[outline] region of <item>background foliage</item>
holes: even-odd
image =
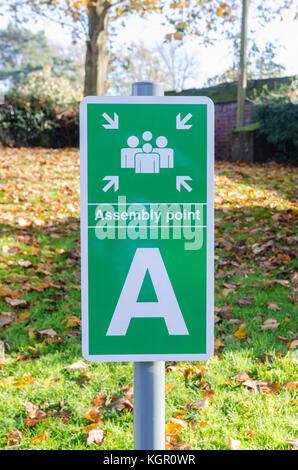
[[[49,98],[54,103],[59,106],[65,107],[66,106],[73,103],[78,103],[82,98],[82,91],[79,86],[74,86],[66,77],[60,76],[60,77],[52,75],[50,67],[45,67],[42,71],[38,71],[30,73],[19,89],[20,92],[25,95],[37,98]]]
[[[298,106],[292,103],[276,103],[275,102],[258,105],[256,109],[256,116],[260,126],[258,130],[259,134],[265,137],[268,142],[274,144],[274,152],[273,159],[280,161],[297,161],[298,149]]]
[[[259,96],[255,100],[254,113],[254,119],[259,123],[258,134],[265,137],[266,140],[273,145],[274,153],[271,158],[278,161],[297,161],[298,149],[298,81],[297,79],[288,84],[284,83],[279,90],[270,90],[265,86]]]
[[[32,95],[27,96],[14,93],[11,93],[6,97],[5,104],[1,106],[0,121],[0,140],[5,144],[11,146],[26,146],[31,147],[40,146],[48,148],[73,147],[77,147],[79,142],[79,114],[78,105],[59,108],[55,102],[49,97],[37,97]]]
[[[0,81],[4,82],[7,88],[21,85],[28,77],[32,72],[42,71],[45,67],[50,67],[51,75],[60,78],[62,77],[67,79],[77,88],[80,83],[82,89],[83,75],[83,66],[79,48],[73,48],[63,49],[59,46],[50,44],[44,32],[33,33],[29,29],[24,28],[9,26],[5,29],[0,30],[0,46],[1,50],[0,63]]]
[[[43,72],[33,72],[23,84],[22,93],[15,90],[8,95],[0,110],[0,139],[4,144],[12,146],[40,146],[48,148],[78,147],[79,141],[79,91],[74,90],[67,79],[58,79],[51,75],[47,77],[44,70]],[[249,91],[254,110],[253,115],[255,121],[259,123],[258,133],[275,147],[271,156],[272,160],[288,162],[293,162],[297,159],[298,135],[297,81],[290,77],[249,82]],[[233,100],[233,94],[236,90],[236,84],[225,84],[199,90],[185,90],[177,95],[201,95],[210,96],[215,103]]]

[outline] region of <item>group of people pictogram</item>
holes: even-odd
[[[134,168],[136,173],[159,173],[161,168],[173,168],[174,164],[174,151],[170,148],[166,148],[168,142],[166,137],[162,136],[157,137],[155,141],[156,145],[155,149],[150,142],[152,139],[152,133],[149,131],[145,131],[142,136],[145,142],[142,147],[139,147],[139,139],[135,136],[130,136],[127,140],[128,147],[121,149],[121,168]]]

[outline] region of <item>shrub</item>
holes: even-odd
[[[265,137],[268,142],[274,146],[272,158],[278,161],[297,161],[298,151],[298,115],[297,92],[297,81],[294,81],[289,87],[278,94],[269,93],[265,90],[263,95],[254,107],[254,118],[259,124],[258,135]]]
[[[278,103],[269,103],[261,105],[257,105],[255,109],[256,114],[256,118],[260,126],[258,130],[258,134],[265,137],[268,142],[274,145],[274,153],[271,158],[280,161],[297,161],[298,151],[298,105],[291,103]]]
[[[45,67],[43,70],[30,73],[24,82],[19,87],[17,90],[18,93],[37,98],[44,98],[49,99],[58,106],[64,107],[73,103],[79,102],[82,98],[82,94],[80,89],[69,81],[68,79],[62,76],[57,77],[51,74],[50,68]]]
[[[4,144],[12,146],[41,146],[50,148],[71,147],[78,146],[79,138],[79,110],[78,106],[71,106],[65,109],[60,109],[50,98],[20,95],[13,92],[6,97],[5,102],[1,107],[0,116],[0,139]]]

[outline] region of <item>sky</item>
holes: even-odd
[[[289,14],[281,23],[279,20],[272,22],[257,30],[256,37],[259,46],[263,46],[270,41],[277,45],[278,52],[275,61],[281,64],[285,67],[284,75],[294,75],[298,73],[298,55],[297,51],[298,35],[298,22],[291,19]],[[224,72],[233,64],[233,55],[230,41],[220,39],[214,45],[205,47],[199,44],[194,40],[188,41],[188,48],[197,56],[199,73],[196,86],[201,86],[205,83],[207,79]],[[148,21],[135,18],[128,18],[126,28],[119,33],[118,38],[120,44],[131,41],[142,40],[148,48],[153,48],[156,43],[160,43],[164,40],[165,32],[164,27],[160,26],[161,20],[157,15]]]
[[[298,74],[298,56],[297,52],[298,32],[298,22],[292,19],[293,13],[287,13],[283,15],[283,21],[274,20],[262,27],[257,27],[255,36],[258,45],[261,46],[270,41],[277,45],[277,54],[275,61],[281,64],[285,67],[284,76]],[[222,38],[216,41],[214,45],[206,47],[199,44],[193,39],[187,42],[187,50],[194,54],[198,63],[198,76],[194,79],[188,80],[185,84],[185,88],[198,87],[202,87],[207,79],[224,72],[233,64],[233,56],[231,44]],[[171,29],[167,30],[161,23],[162,21],[160,15],[152,14],[149,20],[145,20],[135,15],[125,19],[125,27],[120,27],[115,42],[115,48],[119,45],[122,49],[127,45],[133,42],[143,42],[147,48],[152,49],[157,45],[162,43],[167,32],[171,31]],[[65,46],[71,43],[71,34],[67,28],[61,28],[58,24],[40,19],[37,23],[33,21],[26,23],[26,27],[34,31],[44,30],[48,38],[52,43]],[[1,19],[1,28],[5,27],[9,21],[9,17],[5,14]],[[254,12],[249,11],[249,20],[250,24],[254,24]]]

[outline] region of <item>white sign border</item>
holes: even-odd
[[[80,105],[80,165],[81,229],[81,294],[82,316],[82,355],[89,362],[124,362],[128,361],[139,362],[164,361],[204,361],[211,357],[214,351],[214,104],[210,98],[201,96],[195,97],[185,96],[181,97],[165,96],[160,97],[152,96],[113,97],[88,96],[83,99]],[[89,355],[89,330],[88,319],[89,315],[88,296],[88,207],[87,148],[87,105],[90,103],[129,104],[207,104],[207,110],[207,234],[207,263],[206,270],[207,276],[206,291],[206,308],[207,312],[206,331],[206,354],[143,354]]]

